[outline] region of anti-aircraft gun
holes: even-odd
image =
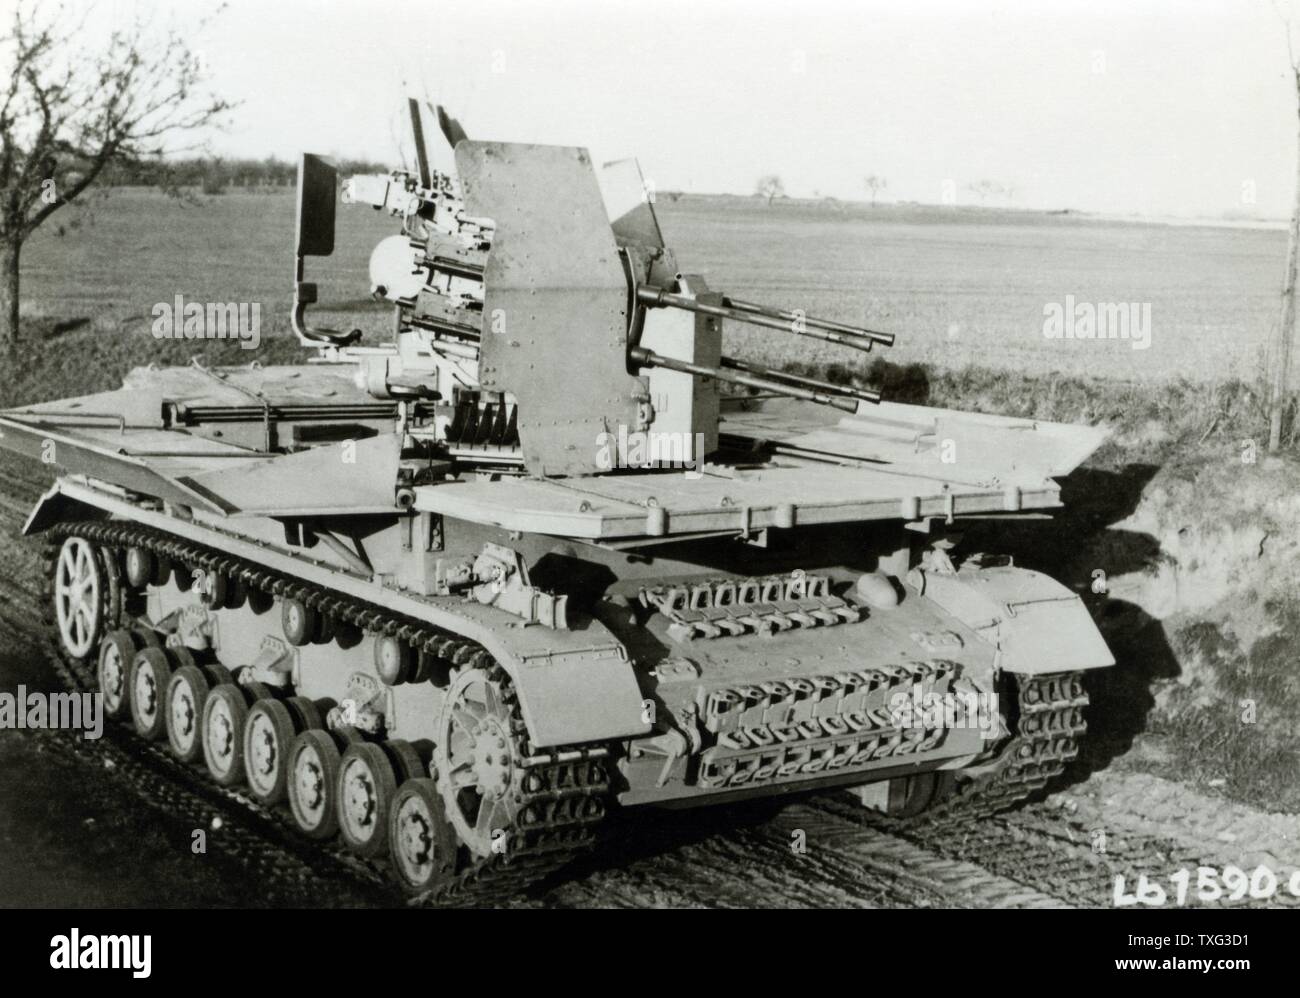
[[[856,414],[860,403],[879,403],[880,393],[772,369],[721,353],[721,321],[729,320],[868,352],[874,344],[893,345],[892,335],[712,293],[701,278],[682,275],[664,242],[636,161],[613,162],[594,174],[583,152],[538,146],[468,145],[458,170],[470,191],[470,211],[456,178],[430,169],[417,105],[411,104],[418,170],[348,178],[342,187],[343,202],[366,205],[401,219],[402,231],[377,245],[369,265],[374,295],[395,303],[395,341],[384,348],[348,348],[348,336],[308,328],[302,320],[315,288],[301,282],[303,256],[332,253],[333,197],[339,178],[319,157],[303,157],[295,324],[303,343],[323,350],[331,360],[358,360],[363,385],[374,397],[437,401],[433,434],[413,428],[414,435],[435,442],[438,451],[463,463],[518,465],[537,474],[591,474],[628,465],[622,453],[612,462],[594,463],[598,435],[621,429],[620,438],[687,439],[687,448],[671,447],[674,457],[697,463],[707,456],[690,449],[698,439],[711,450],[717,445],[719,385],[816,403]],[[538,196],[529,213],[510,220],[510,255],[492,253],[496,221],[475,213],[500,203],[491,197],[504,175],[529,182]],[[596,344],[571,317],[576,303],[604,328]],[[564,420],[574,430],[557,432],[553,414],[561,407],[590,412],[586,421]],[[449,144],[466,140],[458,124],[440,112]],[[527,308],[528,341],[511,338],[511,318],[520,323]],[[539,308],[556,316],[546,332],[534,326]],[[574,382],[591,382],[586,403],[572,393]],[[603,397],[616,385],[624,397],[615,403]]]
[[[816,788],[845,790],[898,820],[976,819],[1044,786],[1072,760],[1084,731],[1082,674],[1114,663],[1079,596],[1046,576],[991,557],[958,557],[949,532],[967,518],[1036,515],[1060,505],[1058,482],[1102,442],[1097,429],[907,405],[722,354],[724,320],[865,352],[891,335],[729,296],[677,267],[635,162],[595,168],[585,149],[476,141],[442,111],[438,122],[455,155],[454,176],[432,170],[415,107],[416,170],[346,180],[342,199],[400,217],[402,231],[378,244],[369,267],[373,292],[393,305],[392,339],[383,343],[309,324],[308,260],[333,253],[339,180],[325,159],[305,155],[299,174],[293,329],[316,355],[303,365],[135,370],[122,389],[0,413],[0,445],[55,462],[61,474],[25,527],[46,540],[50,610],[70,682],[101,691],[107,713],[269,807],[285,807],[302,835],[389,859],[397,883],[424,899],[488,901],[506,896],[588,847],[609,807],[687,806]],[[733,405],[720,386],[759,393],[757,404]]]

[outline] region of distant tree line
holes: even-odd
[[[131,186],[154,187],[170,191],[198,189],[207,194],[218,194],[230,189],[258,189],[291,186],[296,184],[297,162],[272,156],[261,159],[204,156],[178,159],[155,158],[113,162],[102,171],[99,183],[109,186]],[[337,162],[341,176],[364,173],[387,173],[392,167],[378,162],[344,159]]]

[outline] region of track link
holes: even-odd
[[[967,823],[1010,809],[1062,773],[1068,763],[1077,757],[1079,741],[1087,730],[1083,712],[1089,703],[1080,672],[1014,677],[1016,698],[1011,720],[1013,735],[990,765],[974,772],[970,779],[957,778],[949,794],[924,811],[912,817],[889,817],[888,825],[903,828],[938,824]]]

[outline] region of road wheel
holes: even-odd
[[[220,684],[213,689],[205,701],[202,714],[201,734],[205,764],[215,781],[222,786],[237,786],[244,777],[243,750],[243,733],[252,696],[237,684]]]
[[[164,646],[172,667],[173,673],[182,668],[199,665],[190,649],[180,644],[168,644]]]
[[[954,781],[951,773],[944,771],[932,771],[904,778],[891,780],[888,793],[888,815],[901,818],[911,818],[922,814],[951,795]]]
[[[283,702],[294,719],[295,730],[299,732],[309,730],[324,728],[323,714],[315,702],[306,697],[298,696],[287,697]]]
[[[341,760],[340,746],[346,746],[351,738],[360,738],[354,729],[339,729],[335,731],[313,729],[299,733],[290,751],[288,795],[290,810],[297,826],[305,834],[314,839],[328,839],[338,831],[337,785]]]
[[[388,818],[397,783],[395,771],[382,746],[372,742],[358,742],[348,746],[341,759],[337,785],[337,800],[340,832],[348,846],[360,855],[372,857],[382,854],[387,846]]]
[[[138,647],[163,647],[163,642],[158,633],[149,627],[143,626],[137,626],[130,629]]]
[[[861,788],[854,788],[861,803],[891,820],[906,826],[911,820],[922,816],[947,800],[953,795],[956,782],[953,773],[948,771],[929,771],[905,777],[897,777],[880,784],[865,785]]]
[[[107,717],[114,720],[123,720],[130,716],[130,687],[128,680],[130,665],[139,647],[134,632],[118,629],[108,633],[101,642],[97,666],[98,687],[103,699],[103,709]]]
[[[95,547],[83,537],[67,537],[60,548],[54,565],[53,594],[55,617],[62,652],[71,660],[86,662],[97,649],[104,631],[105,601],[107,585],[103,563]]]
[[[218,662],[211,662],[202,666],[205,674],[208,678],[210,685],[214,687],[221,684],[228,683],[235,683],[234,677],[231,671],[225,666]]]
[[[128,680],[130,689],[131,713],[137,733],[143,738],[150,741],[162,738],[166,732],[166,691],[172,675],[172,667],[165,650],[155,647],[145,647],[137,652],[132,660]]]
[[[384,742],[383,747],[393,767],[399,785],[408,779],[429,777],[429,743],[423,741],[417,745],[407,741],[398,739],[392,739]]]
[[[184,665],[173,674],[168,684],[165,698],[168,741],[174,754],[185,762],[196,763],[203,757],[203,746],[200,733],[204,705],[212,687],[204,670],[195,665]]]
[[[395,875],[404,889],[411,893],[420,893],[445,882],[454,874],[458,845],[454,830],[446,817],[445,804],[434,780],[429,778],[414,778],[404,781],[395,794],[390,812],[388,833],[389,849]]]
[[[265,804],[277,804],[285,799],[288,779],[288,756],[298,731],[291,713],[285,703],[275,699],[259,699],[250,710],[244,730],[244,761],[248,787],[253,796]]]

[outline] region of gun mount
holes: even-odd
[[[532,475],[591,475],[626,466],[625,454],[598,464],[595,455],[603,435],[674,434],[716,445],[722,386],[811,402],[850,413],[881,400],[878,391],[831,384],[721,354],[721,322],[726,320],[864,351],[894,342],[893,335],[717,294],[699,278],[680,274],[662,236],[636,163],[619,161],[597,172],[581,149],[471,142],[459,127],[445,135],[456,140],[457,178],[430,170],[418,108],[411,108],[419,163],[417,171],[349,178],[342,186],[344,203],[367,205],[401,218],[402,232],[380,243],[371,258],[372,293],[395,304],[395,337],[387,347],[352,348],[334,331],[310,331],[302,338],[332,361],[356,360],[362,366],[361,385],[378,399],[431,399],[444,415],[432,434],[410,427],[439,452],[465,463],[521,465]],[[305,156],[301,173],[297,301],[314,296],[314,287],[301,282],[304,224],[309,237],[317,227],[331,237],[305,240],[309,253],[327,254],[334,225],[328,192],[337,178],[321,169],[319,157]],[[583,311],[602,333],[573,340],[575,308]],[[556,413],[556,390],[562,385],[567,414]],[[303,223],[323,210],[331,215],[326,223]],[[610,203],[628,209],[611,219]]]

